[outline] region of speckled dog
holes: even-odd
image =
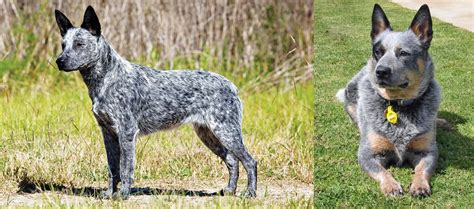
[[[221,194],[235,194],[239,172],[239,160],[244,165],[248,175],[248,186],[244,195],[252,197],[256,196],[257,163],[248,152],[243,143],[241,127],[242,115],[242,106],[236,87],[228,80],[222,76],[209,72],[197,70],[193,71],[189,70],[164,71],[156,70],[128,62],[117,54],[101,35],[101,27],[97,16],[93,8],[89,6],[85,12],[83,23],[80,28],[75,28],[63,13],[56,9],[55,16],[62,38],[62,52],[56,61],[60,71],[79,71],[89,90],[89,94],[92,101],[92,110],[97,121],[101,128],[105,144],[109,169],[109,177],[108,190],[102,194],[104,198],[116,197],[125,199],[129,197],[133,180],[136,159],[135,155],[137,136],[177,127],[185,123],[192,123],[197,134],[204,144],[224,161],[230,174],[228,185],[221,190]],[[117,186],[121,182],[121,188],[119,193]]]
[[[345,89],[339,91],[337,97],[345,103],[345,108],[350,117],[358,126],[361,138],[358,154],[358,159],[361,166],[370,176],[379,182],[383,193],[390,196],[397,196],[403,194],[403,188],[386,169],[390,165],[394,164],[398,166],[408,164],[414,167],[415,173],[409,191],[413,196],[429,196],[431,192],[429,180],[435,169],[438,156],[438,151],[435,138],[436,134],[436,121],[437,113],[440,102],[440,89],[434,78],[434,67],[428,51],[433,34],[431,16],[427,5],[423,5],[416,14],[408,30],[401,32],[393,32],[388,20],[380,6],[376,4],[373,9],[371,38],[372,36],[373,54],[367,64],[348,84]]]

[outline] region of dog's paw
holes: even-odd
[[[417,197],[427,197],[431,195],[431,189],[429,183],[426,181],[413,181],[410,187],[410,192],[412,196]]]
[[[219,195],[224,196],[231,196],[235,195],[235,189],[232,189],[228,187],[226,187],[222,189],[218,192]]]
[[[400,184],[401,183],[399,183],[395,181],[386,181],[388,182],[383,182],[380,184],[382,192],[387,196],[395,197],[403,195],[403,190]]]
[[[256,198],[257,194],[256,196],[256,191],[254,190],[248,190],[240,195],[245,198]]]
[[[119,193],[115,193],[118,195],[114,195],[114,199],[126,200],[129,199],[130,195],[130,189],[121,189]]]
[[[100,195],[100,198],[103,199],[112,199],[113,197],[113,192],[110,190],[105,190],[107,191],[103,191]]]
[[[121,200],[126,200],[128,199],[130,195],[130,191],[126,190],[128,191],[121,190],[120,192],[116,192],[112,193],[111,191],[107,190],[101,194],[101,198],[104,199]]]

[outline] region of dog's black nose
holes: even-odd
[[[62,57],[58,57],[60,58],[57,58],[56,62],[58,67],[61,69],[64,65],[65,59]]]
[[[375,70],[376,76],[377,78],[382,79],[386,79],[390,77],[391,73],[391,69],[389,67],[379,66],[378,68],[377,66],[376,72]]]

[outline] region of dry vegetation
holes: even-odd
[[[127,58],[149,64],[156,68],[176,69],[180,67],[195,68],[218,68],[209,70],[226,71],[235,75],[239,75],[254,82],[245,82],[253,88],[278,84],[290,84],[311,79],[312,35],[312,1],[308,0],[281,1],[273,0],[249,1],[225,1],[219,0],[203,1],[174,1],[170,0],[150,1],[31,1],[24,0],[14,1],[0,0],[0,28],[0,59],[26,60],[22,75],[31,75],[43,70],[53,68],[44,63],[53,62],[60,49],[58,30],[52,14],[54,9],[59,9],[67,15],[76,27],[82,22],[84,9],[88,4],[93,5],[98,13],[102,26],[103,33],[119,53]],[[16,67],[5,65],[3,70],[10,74]]]
[[[55,57],[60,53],[60,35],[52,12],[57,8],[64,12],[76,27],[81,24],[83,13],[87,5],[93,5],[100,19],[104,36],[121,55],[132,61],[162,69],[204,68],[224,75],[239,86],[244,106],[244,136],[246,145],[259,162],[260,200],[253,201],[252,205],[275,203],[272,198],[284,206],[311,205],[312,198],[308,198],[307,191],[312,191],[313,156],[312,149],[313,87],[308,81],[311,77],[312,37],[312,1],[307,0],[283,1],[274,0],[248,1],[175,1],[171,0],[149,1],[54,1],[0,0],[0,98],[0,193],[0,197],[36,188],[82,188],[93,185],[97,189],[104,189],[107,173],[107,167],[102,139],[90,109],[91,105],[86,89],[78,73],[63,73],[56,70]],[[195,135],[191,127],[187,126],[178,130],[151,135],[140,139],[137,146],[137,166],[135,175],[137,184],[148,186],[152,181],[159,189],[169,189],[169,181],[174,182],[175,188],[190,189],[203,182],[211,182],[212,187],[203,187],[214,191],[224,186],[227,176],[224,164],[205,147]],[[265,185],[274,185],[276,181],[288,188],[295,188],[306,184],[306,194],[295,199],[293,195],[280,191],[278,199]],[[245,189],[246,175],[242,169],[239,190]],[[242,206],[248,204],[245,200],[232,199],[231,205]],[[211,205],[226,204],[211,198]]]

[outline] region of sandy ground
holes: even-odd
[[[396,3],[406,8],[414,10],[418,10],[422,4],[427,4],[430,9],[431,15],[443,21],[450,23],[454,25],[468,30],[474,33],[474,0],[392,0],[392,2]]]
[[[225,181],[213,182],[187,181],[149,181],[135,184],[130,199],[123,202],[120,204],[138,206],[153,206],[149,204],[156,204],[190,206],[196,206],[215,205],[216,202],[225,204],[229,202],[239,202],[241,197],[222,197],[212,194],[225,185]],[[89,187],[77,188],[73,191],[69,189],[65,189],[62,191],[47,191],[32,193],[22,193],[0,194],[0,207],[5,206],[56,206],[60,204],[71,206],[84,204],[91,205],[107,205],[114,204],[114,201],[102,200],[96,197],[104,187],[104,185],[93,185]],[[289,201],[308,200],[313,199],[313,185],[299,182],[279,181],[274,181],[270,182],[260,182],[256,200],[257,204],[268,205],[272,205],[276,203],[284,203]],[[244,181],[238,187],[238,194],[245,189]]]

